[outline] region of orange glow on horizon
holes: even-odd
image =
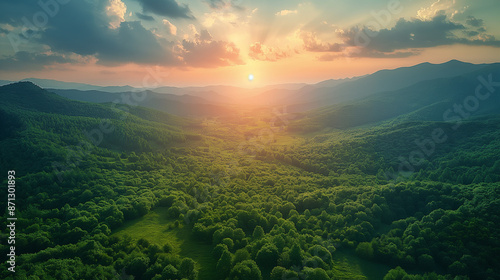
[[[493,61],[500,61],[500,56],[494,47],[490,47],[486,52],[484,47],[456,45],[425,50],[420,55],[406,58],[358,58],[344,57],[331,61],[319,61],[318,59],[321,53],[303,53],[277,61],[260,61],[247,59],[244,65],[240,65],[212,68],[177,68],[146,66],[131,64],[113,67],[95,64],[77,65],[60,65],[50,67],[44,71],[23,73],[23,77],[18,73],[5,73],[2,78],[8,80],[20,80],[26,78],[36,78],[85,83],[106,86],[128,85],[138,87],[144,87],[144,78],[152,72],[160,79],[149,81],[149,85],[185,87],[190,86],[225,85],[249,88],[260,87],[276,84],[293,83],[306,83],[313,84],[325,80],[359,76],[373,73],[379,70],[410,66],[424,62],[441,63],[454,59],[475,63],[487,63]],[[249,73],[254,74],[254,80],[249,80]]]

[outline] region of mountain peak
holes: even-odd
[[[469,63],[461,61],[454,59],[451,60],[447,62],[443,63],[443,65],[449,65],[447,66],[452,65],[452,66],[455,65],[468,65],[472,63]]]
[[[6,90],[11,90],[11,89],[27,91],[42,91],[43,89],[37,85],[31,82],[27,81],[19,81],[21,82],[17,82],[5,85],[0,87],[1,89]]]

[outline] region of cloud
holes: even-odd
[[[316,52],[337,52],[341,51],[344,47],[343,44],[335,43],[324,43],[320,41],[319,40],[314,32],[303,31],[300,33],[300,37],[302,40],[304,45],[304,49],[307,51]]]
[[[296,10],[285,10],[287,9],[279,11],[274,15],[279,16],[284,16],[292,14],[298,14],[298,11]]]
[[[280,49],[267,46],[263,45],[259,42],[256,42],[250,46],[249,53],[250,58],[255,59],[253,60],[268,61],[275,61],[291,56],[291,53],[286,51],[280,50]]]
[[[466,4],[468,5],[462,5],[462,3],[468,0],[459,0],[460,3],[457,3],[457,0],[438,0],[434,2],[429,6],[422,8],[417,11],[417,18],[421,20],[427,21],[431,20],[437,16],[442,15],[446,15],[449,19],[458,20],[463,19],[467,10],[472,6],[469,5],[474,3],[472,2]],[[492,1],[488,0],[486,1]]]
[[[126,21],[124,17],[127,9],[126,5],[120,0],[109,0],[109,4],[106,8],[106,13],[110,19],[110,28],[115,29],[119,27],[121,22],[122,22]]]
[[[36,5],[38,1],[34,0],[25,0],[23,1],[0,1],[0,23],[5,23],[10,24],[15,27],[16,26],[21,26],[24,24],[21,20],[22,17],[27,17],[41,10],[40,6]]]
[[[154,64],[177,65],[180,63],[179,62],[174,54],[169,49],[162,46],[157,40],[154,34],[146,29],[138,22],[123,22],[120,27],[110,42],[101,50],[95,56],[104,64],[117,64],[131,62],[142,64]]]
[[[71,1],[64,7],[66,11],[51,19],[50,25],[44,31],[37,42],[50,46],[53,51],[66,52],[73,52],[82,55],[94,55],[101,52],[110,52],[114,47],[113,40],[119,32],[120,28],[114,29],[109,29],[109,19],[106,13],[106,3],[100,2],[95,5],[85,1]]]
[[[418,51],[405,51],[387,52],[383,52],[371,50],[364,48],[355,48],[357,47],[349,48],[351,47],[343,49],[341,53],[327,53],[322,55],[317,59],[320,61],[331,61],[347,57],[352,58],[360,58],[364,57],[375,58],[404,58],[420,54]]]
[[[225,7],[226,6],[226,2],[223,0],[206,0],[208,1],[204,1],[213,9],[221,9]]]
[[[195,19],[191,11],[187,5],[180,5],[174,0],[138,0],[142,6],[143,12],[152,13],[160,16],[164,16],[172,18],[178,18]]]
[[[213,38],[210,33],[206,30],[201,30],[200,33],[195,35],[196,40],[205,42],[207,41],[211,41]]]
[[[0,58],[0,71],[36,71],[41,70],[50,65],[56,64],[73,63],[77,62],[76,60],[70,57],[65,55],[53,54],[42,54],[20,51],[15,54],[10,56],[5,56],[2,58]]]
[[[466,20],[466,23],[471,26],[476,27],[482,27],[484,23],[482,19],[478,19],[472,16],[468,16]]]
[[[214,24],[219,23],[224,25],[226,24],[230,24],[234,26],[238,24],[242,24],[243,22],[237,14],[231,12],[221,11],[212,11],[214,12],[204,14],[204,19],[202,22],[203,26],[208,27],[212,27]]]
[[[233,8],[239,10],[243,10],[245,9],[241,6],[240,5],[242,1],[243,0],[205,0],[204,2],[208,4],[209,7],[215,10],[219,10],[229,8]]]
[[[476,36],[480,34],[478,31],[470,30],[464,30],[463,32],[466,36],[471,37],[472,37]]]
[[[183,40],[182,45],[182,54],[184,65],[192,67],[213,68],[222,66],[239,65],[244,64],[239,55],[239,50],[233,42],[215,41],[207,30],[203,30],[198,34],[196,35],[194,41]]]
[[[169,32],[169,34],[174,35],[178,34],[177,33],[177,27],[171,23],[171,22],[166,19],[163,19],[163,24],[166,25],[167,28]]]
[[[334,43],[326,43],[319,40],[314,32],[304,31],[300,32],[300,37],[303,42],[303,47],[306,51],[315,52],[324,52],[325,54],[318,58],[324,61],[332,60],[347,56],[352,57],[395,58],[402,58],[420,54],[422,49],[446,45],[460,44],[471,45],[500,47],[500,41],[497,41],[494,36],[483,33],[485,29],[481,27],[476,30],[471,30],[459,23],[453,22],[448,19],[446,15],[438,15],[430,20],[423,20],[415,18],[410,20],[400,18],[394,27],[387,29],[373,30],[368,27],[355,27],[345,30],[337,28],[336,33],[341,42]],[[471,23],[477,25],[482,25],[482,21],[473,18],[469,18]]]
[[[64,11],[51,18],[48,24],[41,29],[37,29],[32,33],[37,35],[27,38],[26,45],[30,52],[20,52],[13,56],[0,58],[1,68],[15,71],[21,69],[41,69],[46,66],[76,62],[72,57],[84,57],[97,64],[114,66],[132,63],[150,65],[160,65],[168,67],[195,67],[212,68],[231,65],[243,64],[239,50],[233,42],[215,40],[206,29],[199,32],[194,29],[193,37],[187,37],[183,40],[175,39],[171,41],[155,34],[155,29],[147,29],[138,21],[125,21],[126,9],[119,0],[103,0],[101,1],[71,1],[64,5]],[[13,33],[21,35],[20,31],[23,24],[21,15],[19,18],[8,17],[0,19],[0,26],[13,26]],[[1,2],[0,7],[9,7],[16,11],[27,6],[25,2],[18,1],[14,2],[9,1],[8,5]],[[177,27],[169,20],[165,19],[161,21],[173,35],[177,34]],[[190,15],[188,7],[178,5],[177,16],[181,16],[178,12],[183,11],[185,15]],[[141,0],[145,5],[144,10],[152,9],[152,2]],[[176,2],[170,1],[161,1],[159,5],[171,4]],[[27,1],[36,6],[36,2],[28,0]],[[8,15],[3,9],[0,14]],[[158,9],[156,13],[162,14],[162,10]],[[138,17],[146,16],[139,12]],[[85,63],[80,58],[79,63]],[[174,13],[175,9],[168,12]]]
[[[134,13],[136,14],[137,18],[142,19],[140,20],[150,21],[154,21],[155,19],[151,16],[143,14],[139,12]]]
[[[439,15],[428,21],[417,19],[407,20],[400,18],[393,28],[376,31],[371,30],[366,27],[360,28],[352,28],[346,31],[342,31],[338,34],[343,40],[345,44],[353,46],[363,46],[374,51],[385,52],[392,52],[412,48],[427,48],[445,45],[460,44],[494,46],[499,46],[500,42],[495,40],[493,36],[483,36],[480,38],[475,38],[471,37],[472,33],[465,37],[459,37],[454,31],[467,31],[466,27],[461,24],[449,21],[445,15]]]
[[[415,48],[425,48],[456,43],[456,39],[452,32],[453,31],[466,29],[463,25],[448,21],[444,15],[439,15],[429,21],[425,21],[418,19],[406,20],[402,18],[398,20],[395,26],[390,29],[382,29],[378,31],[373,31],[367,27],[359,28],[352,28],[346,31],[338,33],[347,45],[358,46],[366,44],[368,48],[379,51],[386,52],[391,52],[398,49]]]
[[[169,49],[169,43],[161,44],[153,33],[143,27],[139,21],[127,22],[122,22],[114,29],[109,27],[109,18],[106,12],[107,1],[90,3],[86,1],[70,1],[64,8],[64,12],[51,19],[50,23],[41,33],[39,38],[34,38],[30,41],[37,42],[50,48],[53,52],[66,53],[73,53],[84,56],[95,56],[100,64],[113,65],[130,63],[145,64],[155,64],[178,65],[175,57]]]
[[[436,2],[432,3],[429,7],[423,8],[417,11],[417,17],[422,20],[430,20],[439,15],[443,15],[446,11],[450,10],[456,3],[456,0],[437,0]]]

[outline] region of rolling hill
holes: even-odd
[[[59,161],[64,161],[66,146],[77,150],[79,146],[89,144],[98,149],[105,148],[120,151],[140,150],[151,151],[177,143],[182,143],[189,134],[184,130],[193,125],[191,121],[165,113],[135,106],[122,105],[113,108],[110,104],[101,104],[73,101],[47,91],[29,82],[20,82],[0,87],[0,125],[3,129],[0,133],[1,147],[1,154],[8,154],[10,150],[18,151],[24,155],[12,159],[2,158],[2,162],[11,164],[19,162],[19,170],[31,170],[42,167],[50,171],[50,162]],[[36,160],[37,164],[29,165],[21,164],[28,159],[36,159],[37,155],[42,157]],[[40,149],[44,152],[33,152]]]
[[[468,72],[458,76],[421,81],[407,87],[395,90],[378,92],[356,101],[345,102],[338,104],[303,113],[303,118],[292,126],[298,129],[310,129],[314,130],[326,128],[338,128],[342,129],[385,121],[397,118],[401,121],[419,120],[438,121],[448,120],[457,116],[455,104],[470,109],[465,111],[465,116],[476,115],[495,114],[500,112],[500,96],[493,93],[489,94],[487,89],[483,88],[482,94],[489,96],[483,101],[475,97],[476,88],[482,84],[478,77],[486,79],[490,75],[494,77],[500,77],[500,63],[485,66],[481,66],[479,70]]]

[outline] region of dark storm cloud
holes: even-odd
[[[77,61],[67,57],[57,54],[42,54],[30,53],[21,51],[13,55],[0,58],[0,71],[35,71],[43,69],[45,66],[54,64],[69,63],[73,63]]]
[[[144,12],[152,13],[158,15],[173,18],[180,18],[195,19],[191,12],[187,5],[180,5],[174,0],[138,0],[142,6]]]
[[[138,12],[136,13],[135,13],[138,18],[143,20],[150,21],[154,21],[154,18],[152,16],[146,15]]]

